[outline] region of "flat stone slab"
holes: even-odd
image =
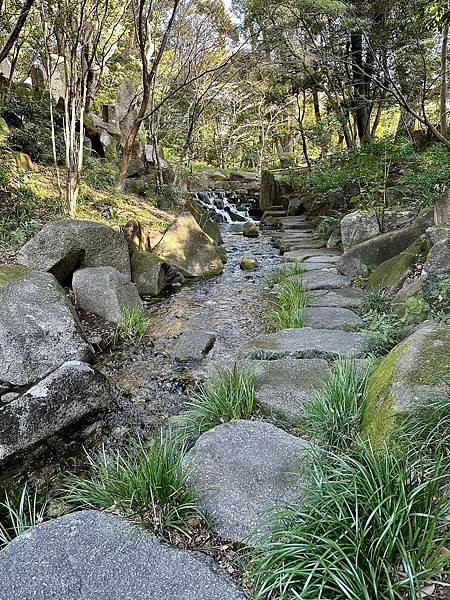
[[[305,264],[326,263],[329,265],[335,265],[339,262],[340,255],[338,250],[332,251],[337,253],[336,254],[320,255],[313,256],[305,259],[304,262]],[[330,252],[330,249],[327,250]]]
[[[357,308],[361,306],[364,298],[364,292],[361,288],[352,287],[343,289],[317,290],[311,291],[308,296],[308,305],[312,307],[330,307],[353,308]]]
[[[64,516],[35,527],[16,539],[0,552],[0,583],[2,600],[206,600],[244,600],[245,596],[215,563],[200,553],[182,550],[161,542],[153,535],[137,526],[115,515],[93,511],[83,511]]]
[[[193,330],[182,333],[175,344],[173,351],[173,355],[176,360],[181,362],[188,361],[196,361],[200,360],[207,355],[214,345],[216,338],[215,334],[202,330]]]
[[[279,219],[280,226],[282,230],[293,229],[305,231],[312,231],[312,227],[311,223],[304,220],[304,218],[298,217],[283,217]]]
[[[251,544],[261,532],[267,530],[267,511],[277,503],[289,502],[298,497],[301,482],[299,468],[309,449],[307,442],[280,429],[266,422],[237,420],[217,426],[201,436],[186,458],[192,469],[189,481],[197,490],[199,507],[211,515],[214,521],[214,529],[222,538]]]
[[[334,307],[307,307],[304,312],[306,326],[314,328],[335,330],[336,329],[346,329],[350,327],[356,327],[364,325],[362,319],[352,311],[346,308]]]
[[[298,359],[286,358],[281,360],[251,361],[243,361],[238,364],[241,370],[252,370],[255,374],[255,391],[257,402],[262,409],[271,416],[296,425],[304,413],[304,406],[312,401],[323,380],[330,372],[330,367],[325,359]]]
[[[304,262],[302,264],[304,270],[306,271],[310,271],[326,269],[333,269],[334,272],[337,272],[332,263],[326,263],[314,262],[310,263]]]
[[[314,257],[317,260],[314,262],[329,262],[326,260],[321,260],[325,257],[338,258],[341,254],[339,250],[335,250],[324,248],[317,249],[302,249],[289,252],[286,252],[282,258],[282,262],[296,262],[306,260]]]
[[[289,329],[259,336],[242,346],[239,355],[239,359],[264,360],[274,360],[288,357],[300,359],[307,358],[324,358],[330,360],[335,359],[340,356],[347,357],[363,358],[375,348],[375,342],[373,338],[361,333],[337,330],[315,329],[309,327],[301,329]]]
[[[326,247],[326,246],[323,242],[315,240],[305,238],[304,240],[286,241],[282,241],[279,247],[281,253],[283,253],[305,249],[318,249]]]
[[[299,276],[295,276],[289,279],[298,279],[306,290],[311,290],[324,289],[347,288],[352,285],[352,278],[346,276],[342,276],[333,269],[329,269],[325,270],[315,270],[307,272]]]

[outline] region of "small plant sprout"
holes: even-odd
[[[147,318],[143,309],[139,307],[125,309],[122,317],[115,327],[113,338],[113,345],[115,345],[120,341],[121,341],[132,346],[138,346],[146,335],[151,321]]]

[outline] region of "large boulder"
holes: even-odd
[[[0,553],[0,585],[2,592],[2,600],[207,600],[244,600],[245,596],[227,575],[202,553],[182,550],[158,540],[154,535],[115,515],[94,511],[83,511],[66,515],[38,526],[17,538]]]
[[[184,276],[191,277],[199,277],[220,274],[224,268],[219,251],[213,241],[200,227],[190,212],[183,212],[179,216],[154,247],[153,252],[163,260],[178,267]]]
[[[309,451],[309,445],[305,441],[265,422],[239,420],[219,425],[201,436],[187,456],[186,461],[192,471],[189,478],[190,484],[198,491],[198,502],[200,509],[211,515],[214,520],[214,530],[223,538],[240,542],[246,541],[250,543],[257,537],[256,529],[267,529],[268,512],[275,504],[292,501],[299,495],[301,479],[299,472],[301,463]]]
[[[450,371],[450,326],[427,321],[414,333],[394,348],[382,361],[370,377],[364,423],[364,427],[369,437],[376,446],[382,443],[393,429],[398,419],[420,403],[425,403],[443,394],[448,394],[448,385],[447,381]]]
[[[433,210],[427,209],[422,212],[411,224],[401,229],[382,234],[374,238],[364,241],[343,254],[337,264],[337,268],[342,274],[356,277],[364,274],[366,265],[377,266],[404,251],[409,246],[420,236],[424,234],[427,228],[431,226],[433,222]]]
[[[418,213],[410,210],[402,210],[400,211],[386,211],[382,217],[374,212],[360,211],[353,212],[344,216],[341,222],[341,235],[344,251],[346,252],[353,247],[363,242],[379,235],[404,226],[411,222]]]
[[[114,397],[114,390],[107,378],[84,362],[72,361],[64,364],[26,392],[0,408],[0,461],[11,455],[25,450],[34,444],[45,439],[88,414],[106,406]]]
[[[130,262],[127,241],[121,233],[101,224],[89,221],[67,220],[61,220],[48,223],[42,228],[40,232],[25,244],[19,253],[17,259],[20,264],[52,273],[59,282],[63,283],[68,281],[75,270],[81,267],[91,267],[108,266],[113,267],[130,278]]]
[[[200,227],[217,245],[223,245],[223,239],[218,224],[212,220],[207,210],[201,206],[201,204],[191,197],[186,202],[185,206],[186,210],[192,214]]]
[[[0,381],[15,386],[23,386],[30,385],[41,379],[67,361],[74,360],[90,360],[93,355],[93,350],[86,340],[75,312],[61,287],[51,274],[37,271],[21,266],[1,266],[0,274]]]
[[[426,242],[424,237],[420,237],[411,244],[406,250],[382,263],[372,272],[368,280],[368,289],[386,289],[393,293],[397,292],[413,271],[420,258],[425,254],[427,247]]]
[[[170,266],[152,252],[133,252],[131,260],[132,281],[135,285],[138,292],[142,297],[153,297],[158,296],[167,285],[171,276],[170,270]]]
[[[260,190],[260,208],[263,212],[268,210],[273,206],[279,205],[280,194],[281,192],[279,183],[275,179],[271,172],[266,170],[261,171]]]
[[[440,226],[450,226],[450,193],[439,200],[436,204],[434,210],[434,215],[435,225]]]
[[[139,294],[134,284],[129,281],[127,277],[112,267],[93,267],[78,270],[73,274],[72,285],[75,296],[76,305],[83,310],[97,315],[110,322],[116,323],[120,321],[125,311],[129,309],[140,309],[142,306]]]
[[[422,285],[424,298],[431,306],[438,307],[441,305],[450,305],[450,239],[448,238],[439,242],[432,247],[425,262],[422,275],[423,281]]]

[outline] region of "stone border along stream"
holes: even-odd
[[[190,482],[198,490],[198,505],[214,517],[214,532],[224,539],[249,545],[267,528],[266,511],[277,503],[290,501],[298,495],[298,465],[309,450],[309,443],[269,422],[295,423],[301,413],[301,406],[313,398],[321,378],[330,372],[330,362],[343,355],[364,359],[373,347],[373,338],[345,329],[359,323],[359,317],[352,310],[362,302],[362,292],[351,286],[351,280],[338,274],[334,266],[339,254],[310,239],[311,227],[302,217],[280,217],[280,231],[274,232],[272,240],[283,254],[282,262],[302,260],[307,269],[302,276],[302,283],[310,292],[310,306],[305,310],[306,327],[258,336],[241,347],[237,354],[238,364],[252,366],[256,373],[255,390],[258,403],[268,414],[268,420],[239,420],[219,425],[200,436],[186,457],[192,460]],[[163,543],[146,531],[139,531],[121,517],[95,511],[81,511],[47,522],[15,540],[0,553],[0,585],[3,600],[31,600],[36,594],[46,600],[61,598],[68,600],[134,600],[141,598],[164,600],[244,600],[245,595],[222,569],[200,553],[175,548]]]

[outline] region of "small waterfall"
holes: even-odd
[[[212,191],[194,192],[192,194],[196,201],[204,207],[209,213],[212,219],[219,223],[248,222],[252,222],[253,220],[249,213],[248,208],[244,206],[240,195],[234,192]],[[239,208],[235,205],[238,204]]]

